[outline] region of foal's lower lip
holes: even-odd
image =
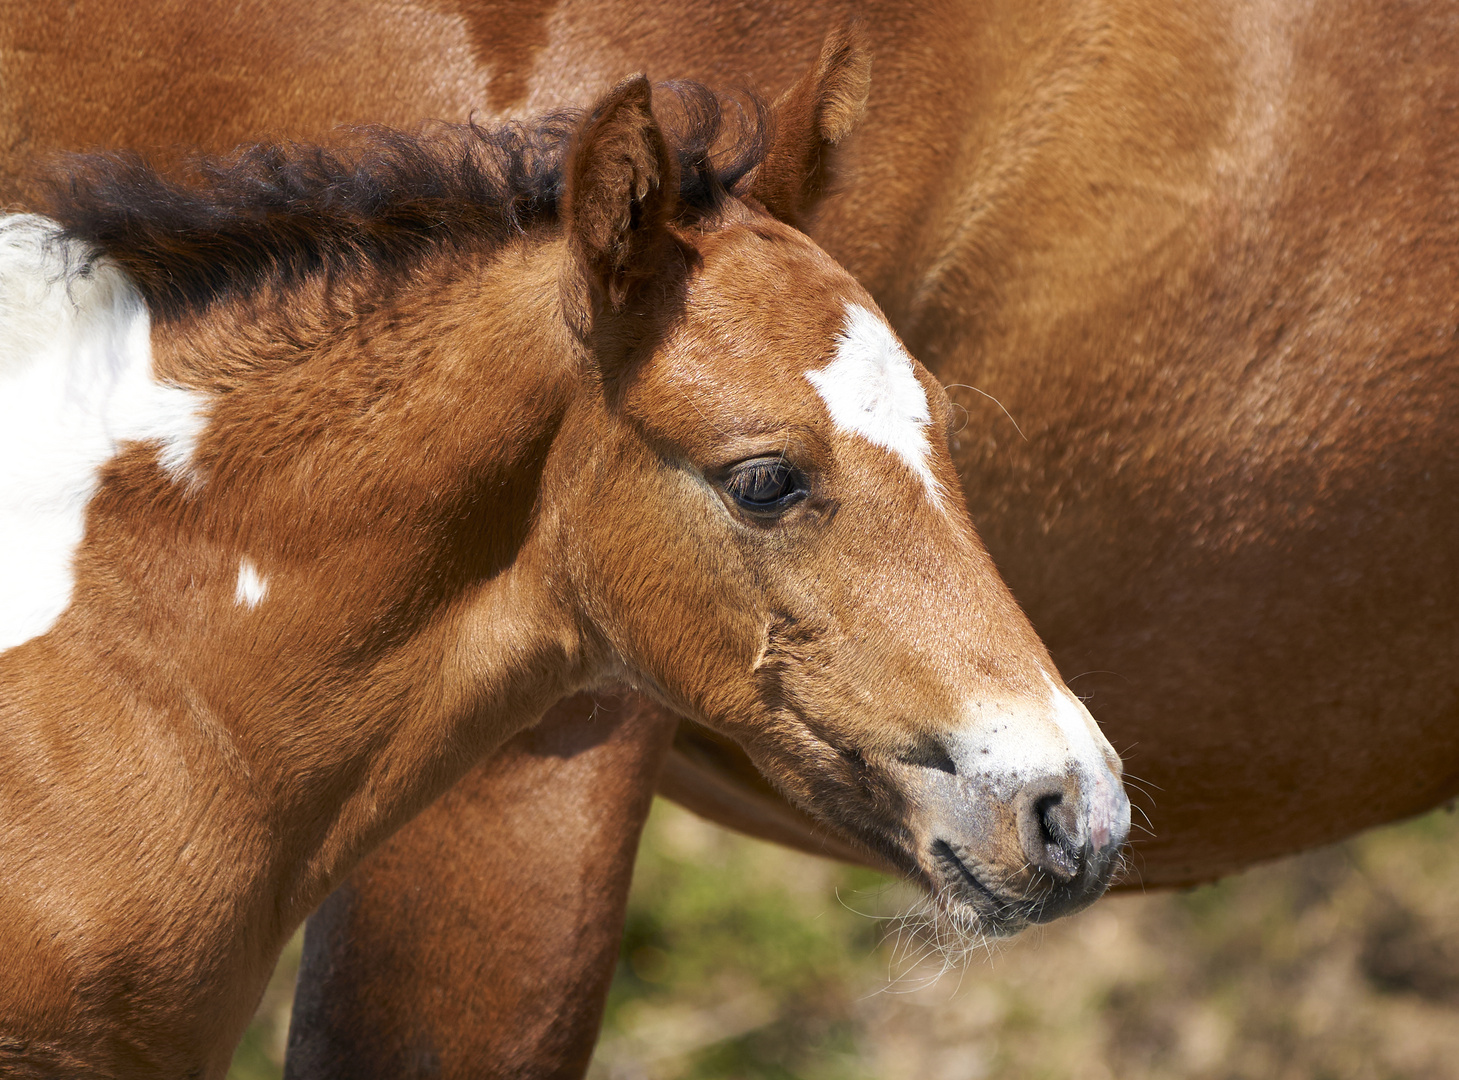
[[[991,888],[981,881],[960,857],[954,851],[947,841],[939,839],[933,842],[931,849],[934,859],[945,864],[949,864],[957,870],[962,880],[970,885],[993,906],[1002,906],[1002,902],[993,892]]]
[[[930,848],[935,860],[956,869],[962,882],[971,887],[975,894],[970,896],[963,890],[958,890],[950,897],[950,901],[970,907],[981,921],[981,931],[996,936],[1011,935],[1023,930],[1028,924],[1026,919],[1011,915],[1006,911],[1010,904],[996,895],[952,849],[946,841],[936,840]],[[947,897],[952,890],[947,884],[934,881],[932,890],[936,896]]]

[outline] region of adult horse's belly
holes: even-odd
[[[264,129],[313,136],[338,123],[530,113],[577,101],[629,69],[726,85],[746,74],[771,91],[811,59],[828,24],[847,6],[866,12],[878,49],[868,118],[848,148],[839,190],[811,231],[870,287],[902,335],[970,414],[954,443],[978,526],[1015,593],[1139,781],[1154,835],[1139,842],[1135,866],[1147,886],[1199,880],[1427,808],[1459,791],[1459,487],[1455,334],[1459,322],[1458,115],[1453,6],[1347,5],[1338,13],[1288,15],[1258,3],[1169,6],[1130,1],[1052,11],[1035,5],[807,4],[788,16],[776,6],[673,3],[629,19],[618,4],[323,4],[276,13],[269,4],[155,6],[129,13],[80,2],[64,20],[27,4],[0,5],[2,184],[24,157],[51,147],[190,142],[224,146]],[[665,779],[671,793],[710,815],[776,839],[849,856],[755,781],[734,749],[685,733]]]

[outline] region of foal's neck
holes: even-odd
[[[85,974],[86,956],[109,952],[76,936],[95,921],[128,927],[122,947],[175,970],[254,962],[239,941],[268,941],[267,957],[363,852],[446,787],[484,752],[533,720],[578,679],[577,631],[554,604],[536,485],[579,379],[558,302],[559,244],[525,240],[458,273],[441,260],[387,297],[303,287],[298,296],[215,308],[193,322],[153,327],[154,372],[201,395],[205,423],[181,468],[160,469],[157,443],[127,443],[103,470],[75,556],[72,601],[49,632],[0,656],[0,754],[13,774],[0,789],[0,863],[28,837],[65,834],[68,843],[32,876],[59,899],[82,878],[85,894],[65,896],[66,925],[37,927],[37,942],[49,934],[43,968]],[[171,938],[164,908],[180,902],[199,909],[206,933]],[[241,986],[267,973],[232,971]]]
[[[173,493],[162,515],[116,514],[126,544],[177,544],[204,602],[178,605],[173,631],[200,643],[195,663],[179,675],[208,704],[255,775],[278,777],[274,808],[281,823],[338,809],[334,822],[319,818],[321,850],[298,884],[304,903],[367,843],[425,803],[475,757],[529,721],[557,695],[566,657],[534,655],[538,637],[556,647],[563,637],[543,596],[534,514],[539,483],[556,427],[579,381],[559,307],[556,245],[526,241],[477,261],[442,257],[390,292],[305,289],[302,303],[274,305],[273,316],[243,308],[239,324],[214,317],[159,340],[159,367],[213,371],[208,429],[197,444],[194,490]],[[152,583],[137,582],[129,601],[153,593]],[[457,670],[470,639],[472,673]],[[153,468],[149,502],[163,503]]]

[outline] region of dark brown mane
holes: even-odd
[[[252,294],[265,287],[287,287],[312,276],[368,268],[400,274],[431,252],[450,247],[493,248],[530,226],[556,221],[567,151],[583,112],[563,110],[532,121],[488,129],[478,125],[433,125],[419,132],[362,127],[357,144],[338,150],[303,144],[257,144],[226,158],[195,156],[180,173],[164,174],[136,153],[126,151],[66,156],[55,163],[42,209],[74,237],[119,263],[137,284],[155,318],[174,319],[203,309],[223,297]],[[699,83],[675,83],[658,88],[676,122],[665,133],[680,165],[680,196],[685,217],[704,216],[764,157],[763,106],[753,97],[726,136],[723,103]]]

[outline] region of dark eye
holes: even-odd
[[[743,509],[756,514],[770,514],[782,512],[807,493],[805,481],[801,474],[782,458],[761,458],[741,463],[733,468],[724,481],[725,489]]]

